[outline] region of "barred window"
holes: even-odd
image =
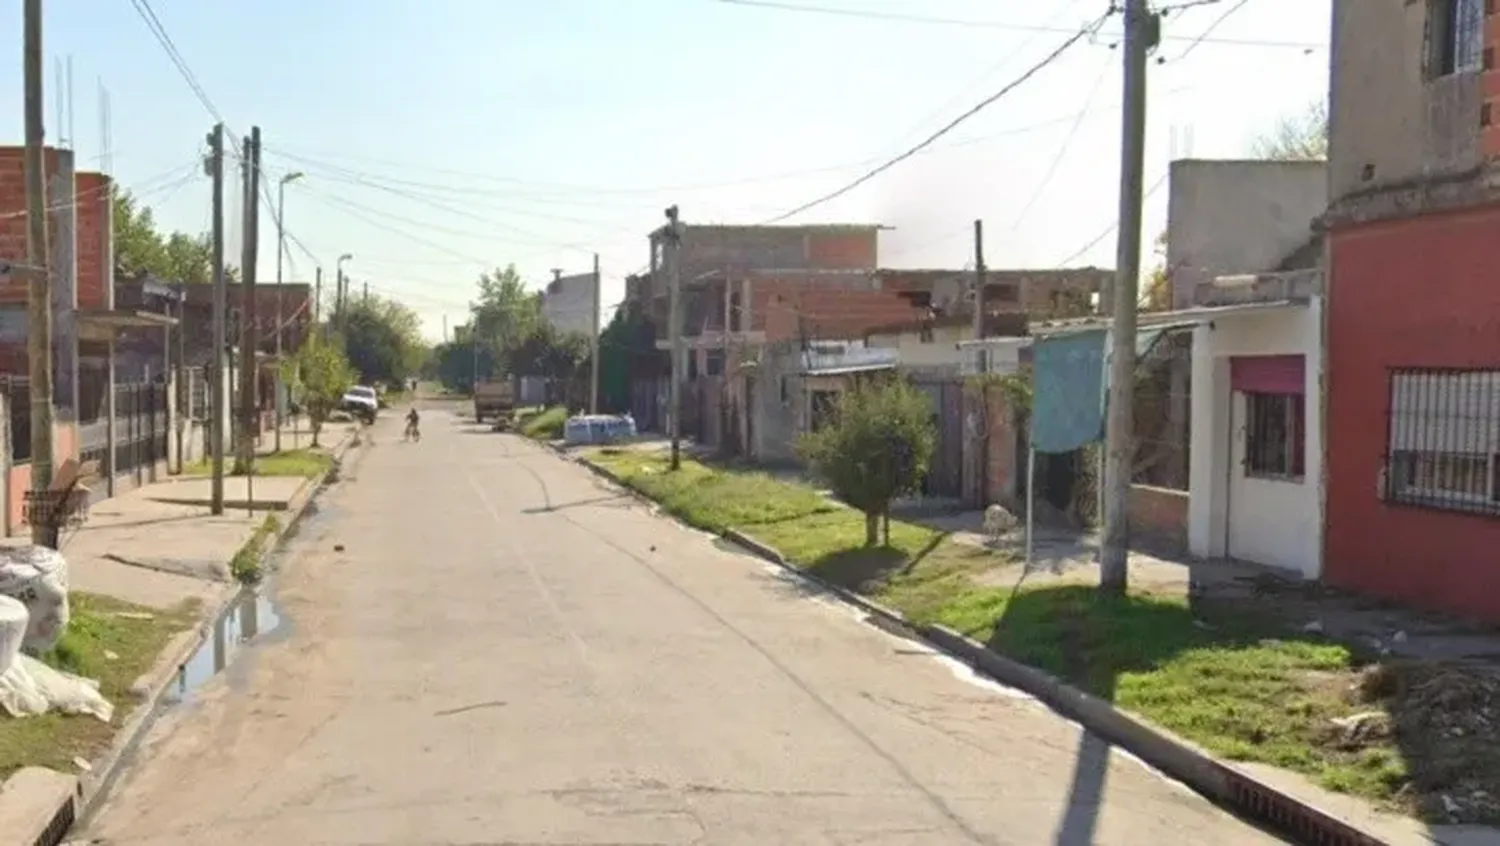
[[[1246,394],[1247,423],[1245,430],[1245,470],[1247,476],[1265,478],[1300,479],[1305,474],[1305,401],[1303,395],[1250,392]]]
[[[1500,371],[1399,369],[1390,374],[1389,440],[1384,490],[1386,501],[1448,510],[1500,514]]]

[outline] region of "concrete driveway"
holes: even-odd
[[[1239,822],[1027,699],[979,682],[925,650],[867,627],[841,607],[807,595],[749,558],[666,521],[536,445],[429,411],[421,444],[401,444],[394,428],[364,452],[296,541],[277,581],[277,600],[289,623],[157,726],[82,838],[109,844],[788,844],[1260,844],[1280,842]]]

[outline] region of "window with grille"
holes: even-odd
[[[1387,455],[1384,492],[1386,501],[1447,510],[1500,514],[1500,371],[1397,369],[1390,374]]]
[[[1299,394],[1249,392],[1245,394],[1246,404],[1245,447],[1244,467],[1247,477],[1300,480],[1305,474],[1305,398]]]

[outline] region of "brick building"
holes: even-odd
[[[1500,212],[1500,74],[1495,65],[1500,39],[1500,11],[1486,0],[1335,0],[1333,16],[1328,230],[1327,409],[1325,576],[1330,582],[1416,604],[1500,620],[1500,594],[1493,590],[1488,555],[1500,542]]]

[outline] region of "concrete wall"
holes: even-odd
[[[796,461],[795,446],[801,428],[802,398],[805,392],[801,373],[803,362],[800,346],[797,342],[783,342],[768,345],[762,353],[756,378],[757,382],[751,413],[755,415],[752,449],[756,461],[772,464]]]
[[[1391,185],[1477,168],[1485,154],[1480,115],[1486,88],[1480,69],[1441,76],[1428,35],[1442,27],[1431,25],[1434,3],[1408,0],[1335,0],[1332,25],[1329,195],[1332,200]],[[1495,41],[1496,25],[1493,14],[1487,24],[1489,44]],[[1492,99],[1500,89],[1489,87]]]
[[[1179,160],[1171,163],[1167,256],[1173,309],[1191,308],[1216,276],[1270,271],[1314,237],[1312,224],[1326,209],[1327,170],[1324,162],[1302,162]]]
[[[560,277],[550,282],[543,291],[541,309],[543,317],[556,329],[563,333],[578,333],[591,335],[594,328],[594,278],[592,273]]]
[[[1193,329],[1188,526],[1188,546],[1193,555],[1204,557],[1231,557],[1281,569],[1312,580],[1322,573],[1322,445],[1321,404],[1323,371],[1322,334],[1322,302],[1320,298],[1307,307],[1292,307],[1221,317]],[[1244,470],[1245,395],[1231,390],[1230,357],[1289,354],[1305,356],[1304,476],[1298,480],[1249,478]]]
[[[898,355],[900,369],[907,371],[956,375],[960,373],[963,355],[956,344],[973,337],[972,326],[940,326],[933,329],[930,339],[924,340],[921,332],[917,331],[870,335],[866,340],[867,345],[874,348],[895,349]]]

